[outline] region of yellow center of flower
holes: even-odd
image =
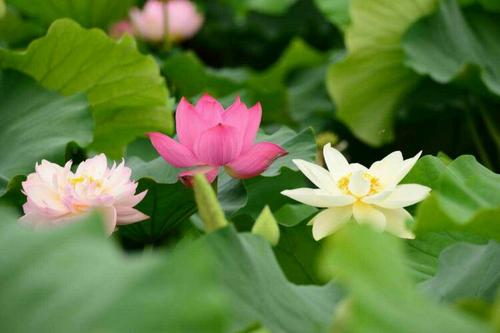
[[[84,175],[86,176],[80,176],[72,178],[68,181],[74,186],[75,186],[78,184],[86,182],[88,184],[92,184],[92,183],[96,185],[96,187],[102,187],[102,181],[94,178],[92,176],[88,176]]]
[[[363,174],[363,178],[370,182],[370,188],[368,193],[366,194],[369,195],[375,194],[378,193],[382,188],[379,179],[373,176],[366,172]],[[339,179],[337,183],[338,188],[345,194],[352,195],[353,195],[350,190],[349,187],[350,180],[351,176],[351,172],[345,176]]]

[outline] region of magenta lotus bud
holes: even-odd
[[[254,143],[261,121],[262,111],[259,103],[248,109],[237,97],[233,104],[225,110],[220,103],[208,95],[204,95],[194,106],[182,98],[177,108],[176,115],[176,129],[179,142],[161,133],[150,133],[149,137],[154,147],[166,162],[177,168],[191,168],[179,174],[179,178],[187,185],[191,183],[193,175],[197,173],[205,174],[210,183],[214,181],[220,168],[224,167],[233,178],[250,178],[258,175],[265,171],[276,158],[288,154],[283,148],[276,144],[269,142]]]
[[[134,28],[139,36],[145,40],[152,42],[161,42],[167,39],[176,42],[191,38],[201,28],[203,21],[203,16],[197,10],[196,6],[191,2],[187,0],[172,0],[165,2],[157,0],[149,0],[144,6],[142,10],[135,8],[130,11],[130,17]],[[165,28],[165,18],[167,22],[167,26]]]

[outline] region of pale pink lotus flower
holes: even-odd
[[[198,12],[196,7],[190,0],[171,0],[164,2],[157,0],[148,0],[142,10],[134,7],[130,12],[131,21],[138,35],[145,40],[153,42],[162,42],[168,38],[171,42],[176,42],[191,38],[202,26],[204,19],[202,15]],[[165,25],[165,19],[167,24]]]
[[[145,197],[147,190],[135,195],[136,188],[138,184],[130,180],[131,174],[131,169],[125,166],[123,161],[118,165],[114,164],[109,169],[105,154],[100,154],[79,164],[75,172],[71,171],[72,161],[67,162],[63,167],[45,160],[36,165],[35,172],[28,175],[27,180],[22,183],[23,192],[27,197],[27,201],[23,206],[24,214],[19,221],[36,228],[48,226],[53,226],[71,222],[76,217],[83,215],[94,209],[102,211],[105,221],[106,231],[110,234],[114,231],[117,225],[124,225],[146,220],[148,216],[133,208]]]
[[[149,137],[153,145],[160,155],[171,165],[178,168],[190,168],[192,169],[180,172],[179,177],[183,183],[190,185],[192,176],[197,173],[205,174],[209,182],[213,182],[218,174],[220,167],[224,167],[232,177],[244,179],[254,177],[265,171],[276,158],[288,154],[283,148],[276,144],[269,142],[254,143],[261,121],[262,111],[260,102],[248,109],[238,96],[233,104],[225,110],[222,105],[209,95],[205,95],[193,106],[185,98],[181,99],[176,112],[176,129],[179,142],[161,133],[150,133]]]
[[[132,25],[130,21],[126,20],[122,20],[112,25],[109,30],[109,34],[112,38],[117,39],[121,38],[124,34],[130,34],[128,35],[133,36],[135,35],[133,26]]]

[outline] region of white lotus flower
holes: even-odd
[[[390,154],[383,159],[372,164],[369,169],[360,164],[354,163],[349,164],[341,153],[328,144],[323,147],[324,159],[329,170],[327,170],[315,164],[302,160],[293,161],[302,172],[319,189],[303,188],[281,191],[282,194],[302,203],[319,208],[327,208],[315,216],[309,223],[313,225],[313,236],[316,241],[333,233],[353,217],[359,223],[366,223],[370,224],[379,230],[384,230],[403,238],[414,238],[413,234],[406,228],[406,221],[412,220],[412,216],[403,208],[414,204],[424,199],[429,193],[431,189],[425,186],[417,184],[398,184],[412,168],[420,156],[421,152],[412,158],[404,160],[401,152],[397,151]]]

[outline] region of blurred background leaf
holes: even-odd
[[[38,332],[105,331],[110,332],[171,330],[177,332],[220,332],[225,330],[227,308],[224,296],[217,285],[211,255],[200,247],[180,248],[170,253],[125,256],[104,234],[103,226],[96,214],[78,223],[48,231],[33,231],[22,228],[11,214],[2,209],[0,215],[0,248],[5,255],[0,259],[0,315],[3,329],[10,332]]]

